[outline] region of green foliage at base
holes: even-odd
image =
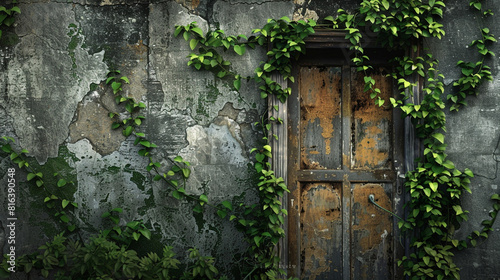
[[[31,254],[23,256],[16,260],[15,272],[31,273],[35,270],[45,278],[52,278],[58,280],[85,279],[94,280],[131,279],[157,279],[161,280],[180,279],[184,280],[207,279],[226,279],[218,277],[218,271],[214,264],[214,258],[202,256],[196,249],[189,249],[188,261],[183,268],[180,261],[176,258],[171,246],[164,246],[162,255],[151,252],[144,256],[139,256],[136,251],[128,249],[128,245],[117,241],[102,232],[85,242],[66,238],[63,233],[57,235],[49,242],[39,247],[37,251]],[[9,265],[5,260],[1,265],[2,272],[8,271]]]

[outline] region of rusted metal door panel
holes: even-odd
[[[300,127],[301,169],[340,169],[342,164],[341,150],[342,146],[341,137],[341,67],[302,67],[300,70],[300,108],[301,112]]]
[[[300,219],[301,231],[301,258],[304,265],[300,279],[340,279],[342,268],[342,213],[341,184],[319,183],[307,183],[302,187],[301,204],[301,215]]]
[[[391,195],[392,187],[379,184],[352,184],[352,211],[351,244],[351,255],[352,275],[351,279],[392,279],[392,273],[393,258],[392,254],[393,250],[392,218],[390,214],[378,208],[368,200],[368,195],[373,195],[375,202],[386,209],[392,210]]]
[[[374,105],[374,101],[367,92],[364,92],[364,80],[365,74],[352,69],[351,90],[352,112],[354,120],[352,137],[353,137],[352,157],[354,169],[363,169],[367,170],[380,169],[392,169],[391,151],[392,119],[392,106],[389,100],[392,93],[392,80],[386,77],[383,69],[379,68],[372,72],[371,76],[376,82],[376,87],[381,90],[380,96],[385,102],[382,107]]]
[[[317,66],[304,61],[294,70],[298,84],[294,89],[298,94],[288,100],[288,173],[287,178],[289,187],[288,260],[289,275],[304,279],[340,279],[347,280],[370,279],[394,279],[394,218],[370,202],[368,196],[373,195],[377,203],[389,210],[393,209],[393,191],[396,174],[394,170],[394,134],[393,115],[389,100],[393,93],[392,81],[385,76],[383,68],[377,68],[369,74],[375,79],[387,106],[378,107],[364,90],[364,76],[348,65],[333,65]]]

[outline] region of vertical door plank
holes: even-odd
[[[341,105],[342,79],[340,67],[301,67],[299,75],[300,109],[300,139],[301,169],[340,169],[342,164],[341,147],[342,149],[341,126]]]
[[[300,279],[313,279],[317,280],[328,279],[341,279],[342,267],[342,232],[343,228],[342,223],[341,184],[319,183],[309,183],[303,185],[301,199],[301,214],[300,218],[301,238],[301,261],[302,269]]]
[[[368,196],[373,195],[377,204],[392,212],[391,199],[388,194],[392,188],[389,183],[387,191],[381,184],[353,184],[352,193],[352,215],[351,238],[351,279],[391,279],[392,275],[393,256],[392,252],[393,248],[392,219],[391,215],[377,207],[369,201]]]
[[[370,98],[370,93],[364,91],[364,73],[358,72],[353,69],[351,82],[352,94],[352,108],[354,120],[352,130],[352,136],[353,142],[352,146],[353,168],[366,170],[381,169],[392,169],[392,149],[391,145],[392,141],[392,106],[389,99],[392,95],[392,78],[386,77],[382,69],[376,69],[369,75],[376,81],[375,86],[381,90],[380,96],[385,102],[383,106],[379,107],[374,104],[374,100]]]

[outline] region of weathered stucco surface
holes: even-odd
[[[446,138],[449,156],[459,169],[470,168],[475,174],[471,186],[472,194],[464,195],[462,207],[470,211],[469,221],[464,223],[457,231],[458,237],[464,238],[473,231],[481,228],[481,222],[489,217],[489,213],[492,209],[491,195],[500,193],[499,160],[500,124],[500,79],[498,75],[500,68],[498,57],[500,46],[496,43],[491,49],[498,55],[487,62],[492,67],[493,81],[485,83],[479,90],[479,95],[468,99],[469,106],[462,108],[459,112],[447,113],[447,129]],[[455,66],[458,60],[473,61],[478,59],[475,48],[468,47],[471,41],[481,38],[480,28],[481,20],[476,16],[471,16],[471,10],[460,1],[453,0],[447,3],[448,8],[445,13],[444,27],[447,34],[442,41],[430,40],[425,43],[440,61],[440,68],[445,77],[445,85],[447,90],[452,90],[453,81],[458,80],[461,71]],[[477,247],[467,249],[456,254],[456,261],[461,270],[461,279],[494,279],[500,277],[500,266],[496,260],[500,255],[498,245],[500,241],[500,223],[497,219],[490,234],[490,238],[483,242],[479,242]],[[500,21],[498,17],[500,10],[500,1],[483,1],[485,5],[497,14],[483,22],[495,36],[500,41]]]
[[[132,82],[123,93],[147,104],[145,112],[146,122],[140,127],[150,140],[160,147],[153,153],[156,160],[168,166],[173,157],[180,155],[192,164],[186,190],[194,194],[206,193],[212,202],[255,200],[253,163],[250,151],[262,137],[254,124],[265,110],[265,102],[261,101],[255,84],[243,82],[240,94],[230,89],[229,81],[217,79],[212,73],[194,70],[186,64],[190,46],[181,38],[173,38],[174,26],[196,21],[203,30],[219,27],[230,35],[242,33],[250,35],[252,29],[262,27],[268,18],[314,18],[320,20],[342,8],[350,11],[360,1],[308,0],[150,0],[54,0],[50,1],[24,0],[19,5],[22,11],[13,30],[19,37],[17,44],[0,48],[0,135],[14,136],[19,147],[29,149],[31,157],[50,173],[52,167],[75,180],[75,186],[68,193],[81,206],[76,212],[83,229],[93,232],[101,226],[101,213],[116,207],[123,207],[123,220],[143,219],[159,241],[173,246],[181,256],[187,248],[198,247],[203,254],[216,256],[218,266],[233,279],[238,279],[238,264],[246,246],[241,235],[231,223],[222,221],[210,210],[201,215],[193,214],[191,204],[173,199],[165,185],[154,181],[146,170],[147,160],[137,155],[138,148],[118,131],[110,130],[109,112],[119,110],[104,83],[109,70],[119,69]],[[477,175],[472,182],[472,194],[464,197],[464,208],[470,211],[470,218],[456,233],[463,237],[479,227],[491,209],[490,195],[500,192],[499,162],[500,158],[500,96],[499,59],[492,60],[494,81],[483,86],[479,96],[469,99],[469,106],[456,113],[448,113],[447,138],[450,157],[460,169],[468,167]],[[440,68],[445,76],[448,91],[460,74],[455,65],[458,60],[469,60],[475,53],[466,46],[479,35],[477,19],[468,15],[470,11],[464,1],[452,0],[448,2],[444,23],[447,34],[443,41],[429,40],[424,42],[441,62]],[[23,190],[18,205],[21,223],[17,238],[23,242],[21,253],[34,249],[60,230],[44,211],[42,193],[21,183]],[[456,261],[462,269],[462,279],[492,279],[500,277],[500,225],[497,220],[489,239],[472,249],[457,253]],[[248,50],[249,55],[232,57],[235,70],[249,76],[265,57],[265,50]],[[486,22],[493,34],[500,35],[500,18],[491,16]],[[4,183],[9,161],[3,158],[0,162],[0,177]],[[500,15],[500,2],[490,0],[483,3]],[[0,212],[1,227],[5,227],[6,214],[3,208]],[[6,189],[1,185],[0,198],[6,198]],[[0,235],[0,246],[5,254],[4,238]],[[26,174],[18,171],[18,181],[22,181]],[[495,46],[494,51],[500,55],[500,47]]]

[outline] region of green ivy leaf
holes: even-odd
[[[457,216],[462,214],[464,213],[460,205],[454,205],[452,206],[455,211]]]
[[[265,158],[265,155],[261,153],[257,153],[255,156],[257,161],[259,162],[263,162]]]
[[[63,209],[67,207],[67,205],[71,202],[65,199],[62,200],[62,205]]]
[[[255,168],[258,173],[261,173],[262,169],[263,171],[263,166],[261,162],[257,162],[256,164],[255,162]]]
[[[444,144],[444,135],[440,133],[436,133],[432,134],[432,137],[436,139],[441,143]]]
[[[222,78],[226,76],[227,74],[227,72],[225,71],[220,71],[217,73],[217,77],[219,78]]]
[[[255,236],[254,239],[254,241],[258,248],[260,246],[260,242],[262,238],[261,236]]]
[[[429,197],[430,197],[431,193],[431,190],[427,188],[424,188],[423,190],[426,196]]]
[[[177,199],[180,200],[183,198],[183,194],[182,194],[178,191],[176,190],[172,192],[172,196]]]
[[[149,240],[151,239],[151,232],[149,230],[145,229],[139,229],[139,232],[145,237]]]
[[[222,210],[218,210],[217,213],[218,216],[223,219],[227,216],[227,212]]]
[[[33,173],[28,173],[27,178],[28,181],[30,181],[37,176]]]
[[[62,215],[60,218],[60,220],[64,222],[64,223],[68,223],[69,222],[69,218],[65,215]]]
[[[111,85],[112,88],[114,93],[115,93],[121,90],[121,87],[122,83],[114,81]]]
[[[233,82],[234,88],[238,91],[239,91],[241,87],[241,79],[237,79]]]
[[[429,183],[429,185],[433,192],[436,192],[438,188],[438,183],[436,182],[433,182]]]
[[[397,27],[393,26],[390,27],[390,28],[394,36],[398,36],[397,30],[398,31]]]
[[[136,232],[133,232],[132,234],[135,241],[138,241],[140,237],[140,234]]]
[[[239,55],[243,55],[245,53],[246,49],[247,48],[243,45],[234,45],[234,51]]]
[[[208,197],[206,195],[202,194],[201,196],[200,194],[199,200],[205,203],[208,203]]]
[[[176,156],[174,159],[175,162],[182,162],[183,160],[184,159],[180,156]]]
[[[66,185],[67,183],[65,179],[60,179],[57,184],[58,187],[62,187]]]
[[[127,126],[123,131],[123,135],[127,137],[130,136],[133,130],[133,126]]]
[[[177,37],[184,29],[184,27],[179,25],[175,26],[174,38],[175,37]]]
[[[221,204],[226,208],[232,211],[233,211],[233,208],[232,203],[226,200],[227,201],[223,201]]]
[[[201,29],[202,28],[196,27],[192,28],[191,31],[195,32],[197,34],[201,37],[203,38],[204,37],[203,32]]]
[[[469,169],[467,167],[464,171],[465,174],[470,177],[474,177],[473,172]]]
[[[158,175],[155,175],[153,179],[154,181],[158,181],[162,179],[163,177],[162,176],[157,174]]]
[[[182,168],[182,171],[184,178],[188,178],[190,176],[191,170],[188,168]]]
[[[123,75],[120,79],[124,81],[126,82],[124,83],[130,84],[130,82],[128,78],[129,77],[124,76]]]
[[[199,42],[199,40],[195,39],[191,39],[190,42],[190,46],[191,50],[194,50],[198,44]]]
[[[386,0],[382,0],[382,5],[384,6],[385,10],[389,10],[390,5],[388,1]]]
[[[203,207],[199,206],[201,205],[197,205],[193,208],[193,212],[198,213],[202,213],[203,211]]]

